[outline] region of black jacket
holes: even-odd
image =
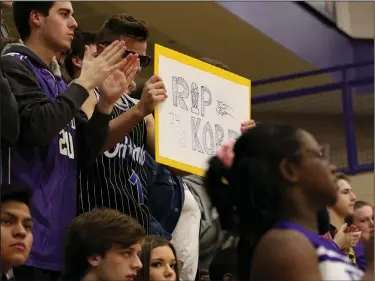
[[[89,95],[88,91],[80,85],[73,83],[68,87],[66,91],[58,96],[53,102],[49,100],[48,96],[42,92],[38,84],[34,73],[28,64],[18,58],[9,55],[2,57],[0,65],[14,95],[18,105],[18,109],[20,129],[19,141],[25,141],[31,145],[40,146],[46,146],[75,116],[77,124],[78,151],[80,163],[86,166],[94,160],[100,152],[108,134],[109,128],[110,115],[103,114],[95,110],[91,119],[88,122],[84,114],[79,114],[82,105]],[[47,70],[51,72],[46,64],[29,49],[24,46],[15,45],[9,48],[5,53],[19,53],[28,57],[34,64],[38,64]]]
[[[17,102],[9,86],[8,81],[4,77],[2,71],[0,71],[0,117],[1,123],[0,134],[2,142],[3,147],[15,144],[18,138],[19,134],[19,124],[18,113]]]

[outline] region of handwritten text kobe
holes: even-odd
[[[225,135],[223,127],[219,124],[214,124],[213,127],[209,121],[201,121],[205,118],[207,109],[213,103],[211,91],[205,86],[198,86],[194,81],[190,87],[184,78],[172,76],[172,83],[173,105],[187,111],[189,111],[188,103],[190,103],[190,111],[192,114],[191,118],[192,142],[192,149],[201,153],[205,153],[209,155],[213,155],[216,149],[215,148],[223,143]],[[228,129],[227,137],[235,139],[238,137],[238,132]],[[217,116],[216,120],[220,118]]]

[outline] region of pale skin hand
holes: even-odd
[[[333,240],[337,246],[341,249],[347,249],[353,247],[358,243],[361,236],[361,231],[360,231],[353,225],[349,227],[345,224],[338,229],[338,230]]]
[[[245,121],[241,123],[241,133],[243,133],[247,131],[249,129],[256,126],[256,124],[254,120],[250,119],[250,120]]]
[[[138,55],[133,55],[131,54],[125,58],[124,62],[124,66],[120,69],[116,70],[104,80],[104,81],[99,87],[101,93],[101,97],[98,103],[96,95],[91,93],[90,96],[82,107],[82,109],[86,114],[88,118],[91,118],[93,112],[96,104],[100,107],[104,108],[105,113],[110,114],[112,111],[114,105],[122,95],[130,86],[138,70],[139,62]]]
[[[147,116],[153,112],[157,104],[162,102],[168,97],[166,89],[162,78],[157,75],[153,75],[145,84],[140,101],[136,105],[139,110],[143,116]]]
[[[82,63],[82,68],[80,77],[74,82],[79,84],[85,88],[89,91],[93,89],[104,82],[108,76],[112,74],[115,70],[122,69],[125,65],[127,61],[123,58],[123,54],[126,49],[124,42],[115,41],[109,46],[98,56],[94,57],[90,50],[88,46],[85,46],[85,52],[84,57]]]
[[[136,54],[131,56],[129,56],[125,59],[125,63],[122,69],[116,70],[104,81],[100,87],[101,96],[99,100],[98,106],[99,108],[103,103],[105,107],[109,112],[107,114],[111,113],[114,105],[129,87],[135,76],[138,70],[139,61]]]

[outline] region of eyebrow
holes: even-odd
[[[165,261],[165,259],[163,258],[154,258],[150,260],[152,261],[150,262],[159,261]],[[171,262],[176,262],[176,259],[172,259]]]
[[[74,11],[70,9],[66,8],[60,8],[59,7],[58,12],[66,12],[72,15],[73,17],[74,15]]]
[[[12,217],[14,219],[19,219],[17,218],[19,217],[14,214],[10,212],[6,211],[5,212],[4,211],[5,215]],[[32,218],[31,217],[27,217],[22,220],[24,222],[33,222]]]

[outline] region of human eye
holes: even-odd
[[[151,265],[151,267],[155,267],[156,268],[161,266],[161,263],[159,262],[152,262]]]
[[[31,231],[33,227],[33,224],[31,223],[25,223],[24,226],[25,229]]]
[[[1,225],[11,225],[12,223],[12,221],[11,220],[6,218],[2,218],[1,221]]]
[[[122,254],[124,257],[130,257],[132,254],[132,252],[130,251],[123,251]]]

